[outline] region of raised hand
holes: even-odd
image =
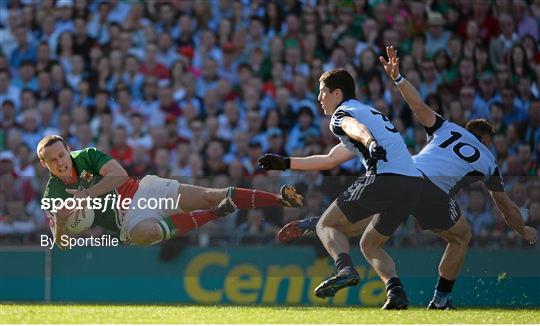
[[[388,58],[388,61],[385,60],[383,56],[380,56],[379,59],[383,66],[386,73],[394,80],[399,77],[399,58],[397,55],[397,50],[395,50],[393,46],[387,46],[386,49],[387,54]]]

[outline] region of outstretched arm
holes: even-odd
[[[399,58],[396,51],[393,46],[387,46],[386,49],[388,57],[388,62],[381,56],[378,58],[383,65],[384,69],[390,78],[394,80],[403,97],[414,113],[420,123],[425,127],[430,128],[436,123],[436,113],[423,101],[415,87],[399,74]]]
[[[507,225],[517,232],[522,238],[532,244],[536,243],[537,239],[537,231],[533,228],[524,225],[521,216],[519,209],[516,204],[512,201],[504,191],[500,192],[490,191],[490,194],[497,206],[500,210]]]
[[[284,170],[288,169],[299,170],[329,170],[353,158],[354,154],[349,151],[343,144],[338,144],[332,148],[328,154],[322,155],[314,155],[306,157],[284,157],[273,154],[266,154],[259,159],[259,165],[266,170]]]
[[[332,148],[328,154],[324,155],[314,155],[306,157],[291,157],[291,169],[296,170],[329,170],[353,158],[354,154],[349,151],[343,144],[338,144]]]

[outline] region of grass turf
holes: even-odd
[[[26,324],[39,323],[52,324],[56,323],[71,324],[98,323],[112,323],[117,324],[128,323],[171,324],[187,323],[192,324],[239,324],[243,323],[258,324],[286,323],[299,324],[330,324],[386,323],[395,324],[428,323],[432,324],[445,323],[485,323],[489,324],[510,323],[536,324],[540,323],[540,309],[462,309],[454,311],[429,311],[423,308],[413,308],[406,311],[381,311],[377,308],[359,307],[293,307],[267,306],[263,307],[247,306],[200,306],[178,305],[133,305],[35,304],[0,304],[0,323],[22,323]]]

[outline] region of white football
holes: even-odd
[[[93,209],[86,208],[82,209],[75,209],[66,220],[66,228],[69,234],[78,234],[83,232],[89,229],[92,225],[94,221],[94,213]]]

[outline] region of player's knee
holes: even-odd
[[[354,225],[350,225],[348,226],[344,226],[341,231],[344,232],[342,233],[348,237],[353,237],[363,233],[361,231],[353,226]]]
[[[316,225],[316,233],[319,234],[321,233],[324,228],[323,219],[322,217],[321,219],[319,219]]]
[[[374,250],[375,246],[373,242],[369,240],[366,236],[363,236],[360,241],[359,243],[361,251],[365,257],[369,257],[372,256],[373,248]]]
[[[462,224],[460,224],[459,227],[452,232],[451,242],[457,245],[464,246],[468,246],[469,243],[472,237],[472,234],[470,226],[466,223]]]
[[[156,223],[148,224],[150,223],[145,223],[136,226],[130,233],[130,240],[137,245],[145,246],[146,245],[150,245],[160,240],[162,236],[160,232],[159,228]]]
[[[472,237],[472,233],[470,228],[467,224],[467,226],[463,228],[458,237],[460,244],[463,245],[467,246],[469,243]]]
[[[371,252],[372,246],[368,243],[362,238],[359,243],[360,247],[360,249],[362,253],[366,258],[371,256]]]
[[[336,227],[336,223],[327,215],[323,215],[319,220],[317,223],[316,228],[316,230],[318,234],[324,230],[325,229],[331,227],[331,228],[335,228]]]
[[[344,228],[342,231],[343,234],[348,237],[351,237],[355,235],[354,231],[348,228]]]

